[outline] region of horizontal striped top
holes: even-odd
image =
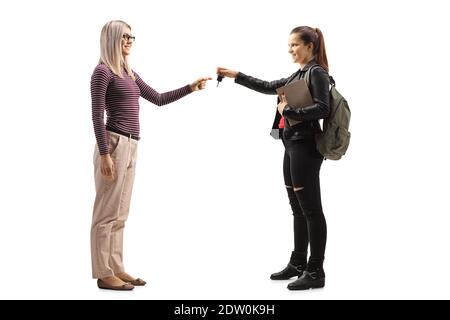
[[[139,97],[141,96],[156,105],[161,106],[175,101],[183,97],[192,92],[191,87],[187,85],[178,89],[161,94],[156,91],[142,80],[137,73],[134,73],[136,80],[135,82],[124,70],[122,72],[123,78],[118,77],[104,64],[98,64],[92,75],[91,80],[92,118],[97,143],[101,156],[109,153],[106,127],[119,130],[139,137],[140,130],[139,121]],[[105,127],[104,117],[105,109],[107,116]]]

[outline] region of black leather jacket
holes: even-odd
[[[314,67],[310,75],[309,84],[310,91],[314,104],[303,108],[293,108],[287,105],[283,112],[283,116],[288,119],[303,121],[291,127],[288,121],[285,121],[285,127],[281,134],[285,140],[296,140],[314,137],[315,134],[321,131],[318,120],[327,117],[330,109],[329,104],[329,74],[321,67]],[[235,80],[235,82],[256,91],[266,94],[277,94],[276,89],[301,78],[304,78],[307,70],[312,66],[317,65],[316,61],[312,60],[302,69],[300,69],[289,77],[269,82],[252,77],[239,72]],[[280,121],[281,116],[277,109],[272,128],[276,130]]]

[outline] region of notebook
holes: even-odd
[[[312,105],[313,101],[308,87],[304,79],[300,79],[290,83],[285,86],[275,89],[280,96],[284,92],[288,105],[294,108],[300,108]],[[292,126],[296,124],[302,122],[291,119],[287,119],[290,125]]]

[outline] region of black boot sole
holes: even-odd
[[[290,277],[272,277],[271,275],[270,279],[273,280],[277,280],[275,281],[282,280],[290,280],[295,277],[297,277],[300,275],[294,275]]]
[[[289,286],[288,284],[287,288],[290,290],[305,290],[323,288],[325,285],[325,279],[321,280],[318,280],[317,283],[312,284],[305,286],[306,285],[296,286]]]

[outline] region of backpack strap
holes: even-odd
[[[314,65],[312,65],[306,72],[305,77],[305,81],[309,88],[309,80],[312,70],[316,67],[320,67],[319,63]],[[329,76],[330,84],[333,86],[335,86],[335,81],[332,76]]]
[[[306,72],[305,77],[305,81],[309,89],[309,81],[312,70],[316,67],[320,65],[319,64],[315,64],[311,66],[310,66],[308,70]]]
[[[332,86],[336,86],[335,81],[332,76],[329,76],[330,82],[330,83]]]

